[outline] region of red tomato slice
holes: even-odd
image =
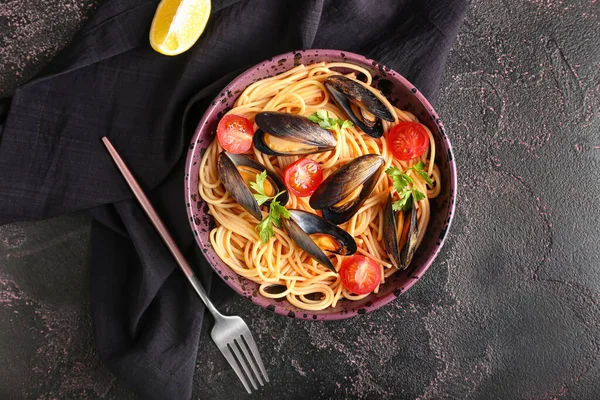
[[[392,128],[388,135],[388,148],[396,159],[401,160],[409,160],[421,156],[427,148],[429,144],[429,137],[427,132],[421,124],[413,122],[401,122]]]
[[[323,180],[323,171],[321,166],[317,162],[303,157],[287,167],[284,173],[284,179],[286,186],[290,192],[299,197],[306,197],[312,194]]]
[[[358,255],[354,255],[344,261],[339,272],[343,285],[346,289],[358,295],[367,294],[373,291],[381,281],[381,270],[379,265],[373,260],[364,256]]]
[[[223,117],[220,121],[217,128],[217,137],[220,144],[228,153],[239,154],[247,152],[252,146],[252,141],[254,133],[254,128],[252,123],[247,119],[241,116],[230,114]]]

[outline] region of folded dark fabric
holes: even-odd
[[[203,35],[193,49],[176,57],[165,57],[153,51],[148,44],[148,30],[158,2],[145,0],[106,0],[68,46],[38,77],[18,89],[10,100],[0,102],[0,222],[48,217],[84,209],[93,209],[92,244],[92,308],[97,347],[101,357],[119,378],[139,391],[143,398],[170,399],[189,398],[204,308],[187,283],[111,161],[99,138],[108,136],[133,171],[191,261],[205,286],[220,285],[211,291],[225,299],[228,292],[218,278],[213,280],[211,270],[195,247],[183,205],[184,150],[205,107],[219,90],[246,67],[277,54],[301,48],[335,48],[363,54],[397,70],[410,80],[434,103],[447,56],[467,6],[467,0],[311,0],[288,2],[276,0],[214,0],[211,18]]]

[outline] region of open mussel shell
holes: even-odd
[[[289,210],[291,218],[282,220],[282,225],[292,240],[311,257],[318,262],[332,271],[337,272],[335,268],[326,254],[324,250],[343,255],[350,255],[356,253],[356,244],[353,238],[347,232],[316,215],[304,211],[291,209],[293,210]]]
[[[319,247],[302,229],[293,219],[282,219],[282,225],[285,230],[298,246],[318,262],[332,271],[336,272],[335,268],[327,256]]]
[[[255,116],[255,121],[259,128],[255,133],[253,139],[253,143],[256,149],[265,154],[270,155],[304,155],[329,151],[334,150],[336,146],[337,142],[336,138],[328,131],[322,128],[317,124],[312,122],[303,116],[295,114],[278,112],[260,112]]]
[[[353,123],[364,132],[373,137],[378,138],[383,135],[383,126],[381,120],[385,120],[392,123],[395,119],[393,113],[374,93],[363,84],[357,81],[341,75],[334,75],[327,78],[325,82],[325,86],[332,96],[335,103],[342,108]]]
[[[319,216],[306,211],[291,209],[290,211],[290,218],[294,220],[306,234],[310,236],[324,250],[342,255],[351,255],[355,253],[357,248],[355,240],[349,233]]]
[[[261,173],[266,170],[268,178],[265,183],[265,189],[269,190],[268,195],[274,195],[285,189],[285,185],[277,175],[259,163],[246,156],[233,154],[223,151],[218,156],[217,170],[219,174],[219,178],[231,196],[235,200],[246,210],[260,222],[262,219],[262,214],[259,206],[250,189],[248,182],[254,180],[256,175]],[[289,200],[289,196],[286,191],[276,199],[284,206]],[[245,175],[247,179],[242,176]]]
[[[312,195],[309,201],[310,206],[314,209],[322,210],[325,219],[337,225],[348,221],[359,209],[374,189],[382,172],[385,161],[380,155],[368,154],[354,159],[341,167],[320,184]]]
[[[417,247],[418,237],[418,226],[417,211],[415,202],[413,196],[413,204],[410,213],[410,224],[408,228],[408,235],[407,240],[405,245],[402,249],[400,253],[400,259],[403,267],[407,268],[412,260]]]
[[[418,223],[416,207],[413,196],[411,210],[407,212],[408,221],[405,221],[403,227],[398,227],[397,223],[396,214],[392,207],[393,200],[391,194],[389,194],[384,209],[383,234],[384,242],[384,246],[392,264],[398,269],[406,269],[412,260],[417,247],[418,235]],[[406,235],[406,242],[403,247],[399,250],[399,239]],[[399,232],[399,228],[403,229]]]

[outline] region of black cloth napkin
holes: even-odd
[[[280,53],[303,48],[334,48],[363,54],[397,70],[414,83],[434,103],[445,62],[467,7],[467,0],[293,0],[213,0],[212,16],[203,35],[191,50],[174,58],[156,54],[147,43],[149,28],[158,0],[105,0],[69,45],[37,78],[17,89],[11,99],[0,100],[0,222],[42,218],[92,208],[92,312],[98,354],[119,378],[137,390],[143,398],[170,399],[190,398],[204,308],[129,191],[99,139],[108,136],[137,177],[182,248],[186,251],[205,287],[225,299],[229,293],[197,251],[187,222],[183,193],[184,151],[206,106],[225,84],[248,66]],[[208,341],[199,346],[213,346]]]

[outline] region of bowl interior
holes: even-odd
[[[306,50],[284,54],[267,60],[249,69],[230,83],[215,99],[208,108],[198,125],[189,150],[187,159],[185,189],[187,209],[191,226],[198,245],[213,268],[227,284],[244,297],[263,307],[280,314],[303,319],[342,319],[373,310],[389,302],[407,290],[419,279],[432,263],[442,246],[454,212],[456,181],[456,171],[451,148],[440,119],[429,103],[411,83],[394,71],[376,62],[355,54],[333,50]],[[440,169],[443,186],[441,194],[431,202],[431,219],[424,240],[414,256],[411,268],[392,275],[379,292],[359,301],[341,300],[336,307],[316,312],[299,309],[284,300],[269,299],[260,296],[255,283],[239,276],[220,260],[210,244],[209,233],[214,224],[206,205],[198,194],[198,167],[204,151],[215,137],[217,124],[223,114],[232,107],[239,94],[249,85],[255,81],[281,73],[299,64],[310,64],[322,61],[331,62],[349,62],[367,68],[373,76],[375,86],[384,93],[393,104],[416,115],[422,123],[430,128],[435,139],[436,149],[435,160]]]

